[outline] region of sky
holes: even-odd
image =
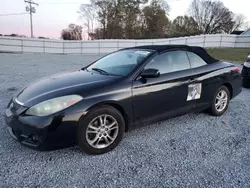
[[[71,23],[82,24],[77,13],[81,4],[90,2],[87,0],[32,0],[39,4],[36,8],[36,12],[33,16],[34,36],[42,36],[57,39],[60,37],[61,30],[67,27]],[[3,16],[3,14],[21,13],[25,13],[26,3],[22,0],[0,0],[0,34],[8,34],[15,33],[30,36],[30,25],[29,14],[13,15]],[[239,13],[243,14],[247,17],[247,21],[250,21],[250,0],[222,0],[225,6],[235,13]],[[169,4],[171,9],[169,15],[170,19],[173,20],[177,16],[186,14],[190,4],[192,0],[167,0],[168,4]]]

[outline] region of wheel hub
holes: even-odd
[[[102,128],[98,131],[102,134],[108,133],[106,132],[108,131],[104,128]]]

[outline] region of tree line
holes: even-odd
[[[240,28],[244,25],[246,19],[244,15],[240,14],[236,14],[229,10],[221,1],[205,0],[193,0],[188,10],[188,14],[184,16],[178,16],[172,22],[169,18],[169,14],[170,8],[166,0],[161,0],[91,0],[89,4],[82,4],[78,12],[83,22],[82,26],[71,24],[61,32],[61,38],[67,40],[82,40],[82,34],[83,28],[86,28],[88,35],[88,39],[128,39],[163,38],[187,36],[203,34],[208,34],[229,33]]]
[[[11,34],[0,34],[0,36],[13,37],[26,38],[28,37],[26,35],[22,35],[13,33]],[[37,37],[34,38],[41,39],[50,39],[48,37],[39,36]]]

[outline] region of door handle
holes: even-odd
[[[195,81],[195,78],[190,78],[192,79],[189,79],[188,83],[189,81],[189,83]]]

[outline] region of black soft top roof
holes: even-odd
[[[205,61],[209,64],[212,63],[219,61],[215,59],[208,54],[204,48],[200,47],[193,46],[181,45],[148,45],[144,46],[139,46],[128,48],[125,49],[143,49],[154,50],[158,52],[159,53],[166,51],[179,50],[183,50],[192,52],[196,54],[202,58]]]

